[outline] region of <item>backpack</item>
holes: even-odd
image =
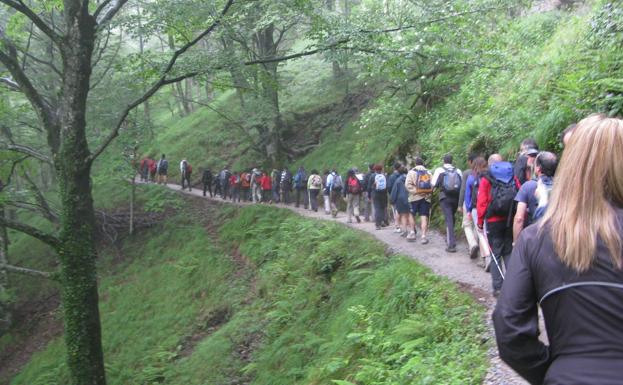
[[[540,177],[537,183],[537,188],[535,192],[535,196],[538,200],[538,204],[536,209],[534,213],[532,213],[531,223],[534,223],[540,219],[545,213],[548,207],[549,197],[553,187],[553,183],[552,179],[544,180]]]
[[[387,187],[387,183],[385,175],[381,174],[376,174],[374,177],[375,190],[378,191],[382,191],[386,190]]]
[[[444,173],[442,185],[442,189],[445,194],[450,196],[459,195],[461,187],[462,178],[455,167],[449,168],[444,168],[445,172]]]
[[[295,187],[300,189],[300,188],[304,187],[304,183],[306,175],[305,174],[303,171],[298,171],[295,176],[294,179],[294,183]]]
[[[429,194],[433,192],[432,178],[428,170],[416,170],[416,194]]]
[[[262,174],[259,172],[254,172],[253,175],[253,180],[256,185],[261,185],[261,178]],[[248,177],[251,178],[251,177],[252,176]]]
[[[186,165],[186,171],[185,171],[187,175],[193,174],[192,173],[192,167],[188,162]]]
[[[471,199],[471,207],[476,209],[477,205],[478,189],[480,181],[481,176],[479,174],[475,179],[474,183],[473,183]]]
[[[318,175],[313,175],[311,181],[311,186],[315,188],[320,189],[322,185],[322,178]]]
[[[165,159],[161,159],[158,164],[158,169],[162,171],[167,171],[168,169],[168,161]]]
[[[348,182],[348,192],[351,194],[360,194],[362,189],[361,188],[360,182],[358,178],[354,177],[349,177]]]
[[[490,194],[491,200],[486,212],[486,219],[493,216],[512,217],[515,206],[515,199],[518,190],[513,173],[513,168],[511,164],[507,162],[497,162],[490,166],[490,174],[488,178],[491,183],[491,190]]]
[[[341,190],[343,186],[343,183],[340,175],[336,173],[333,178],[332,187],[333,190]]]

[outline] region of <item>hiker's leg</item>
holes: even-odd
[[[478,240],[474,231],[474,223],[471,217],[471,212],[468,216],[464,209],[462,221],[462,225],[468,245],[470,252],[474,248],[478,248]]]
[[[361,195],[359,194],[355,194],[357,195],[353,195],[352,200],[353,213],[355,217],[359,217],[360,215],[360,201]]]
[[[505,249],[504,243],[505,241],[506,223],[504,222],[491,222],[487,223],[487,238],[492,251],[491,259],[492,258],[490,270],[492,279],[492,287],[494,291],[502,289],[503,280],[501,270],[502,266],[500,257]]]
[[[381,197],[380,199],[381,194],[374,192],[372,194],[372,198],[374,210],[374,214],[375,224],[378,229],[381,225],[383,220],[383,215],[384,211],[381,202]]]
[[[295,203],[295,207],[298,208],[300,206],[301,190],[300,188],[296,188],[295,199],[296,199]]]
[[[309,204],[309,197],[308,192],[306,188],[304,188],[302,189],[303,199],[303,204],[305,209],[309,209],[310,205]]]
[[[451,248],[455,247],[454,227],[453,222],[453,218],[452,207],[451,202],[447,199],[442,199],[440,202],[440,206],[442,210],[444,216],[446,228],[446,242],[448,247]]]
[[[352,199],[353,195],[351,194],[347,194],[346,198],[347,208],[346,207],[347,215],[347,220],[349,223],[352,222],[353,209],[352,204]]]
[[[317,189],[311,189],[310,191],[309,189],[310,195],[311,207],[313,211],[317,211],[318,207],[318,199],[317,201],[319,190]]]

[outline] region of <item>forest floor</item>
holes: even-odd
[[[410,243],[395,232],[393,226],[386,227],[381,230],[376,230],[373,222],[365,222],[361,215],[362,223],[348,223],[346,213],[340,211],[336,218],[326,214],[321,206],[318,213],[301,207],[297,209],[294,204],[275,204],[274,206],[291,210],[303,216],[320,220],[331,220],[370,234],[380,241],[387,245],[388,251],[394,254],[399,254],[408,256],[427,266],[438,275],[444,276],[457,283],[459,288],[473,296],[475,300],[487,307],[486,319],[491,347],[488,352],[491,364],[483,384],[492,385],[521,385],[528,384],[511,369],[501,361],[494,343],[494,332],[491,320],[491,313],[495,305],[495,299],[491,294],[491,276],[481,268],[477,266],[477,261],[469,258],[467,244],[463,241],[458,241],[456,253],[449,253],[445,251],[445,237],[436,231],[430,231],[428,237],[430,241],[426,246],[416,242]],[[195,188],[191,191],[186,190],[182,191],[179,185],[170,183],[166,186],[173,190],[204,199],[233,204],[231,200],[223,200],[219,197],[203,197],[201,189]],[[234,203],[241,206],[254,204],[250,202]]]

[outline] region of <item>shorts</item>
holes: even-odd
[[[416,201],[410,202],[411,206],[411,213],[415,216],[422,216],[427,217],[430,215],[431,203],[429,202],[425,199],[421,199]]]

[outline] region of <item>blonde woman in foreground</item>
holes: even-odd
[[[622,252],[623,222],[623,120],[593,114],[578,123],[564,151],[556,176],[549,206],[541,222],[528,227],[521,234],[515,246],[501,294],[493,315],[500,357],[532,384],[593,384],[623,384],[623,256]],[[537,308],[540,304],[542,309],[550,345],[546,345],[539,341],[538,316]]]

